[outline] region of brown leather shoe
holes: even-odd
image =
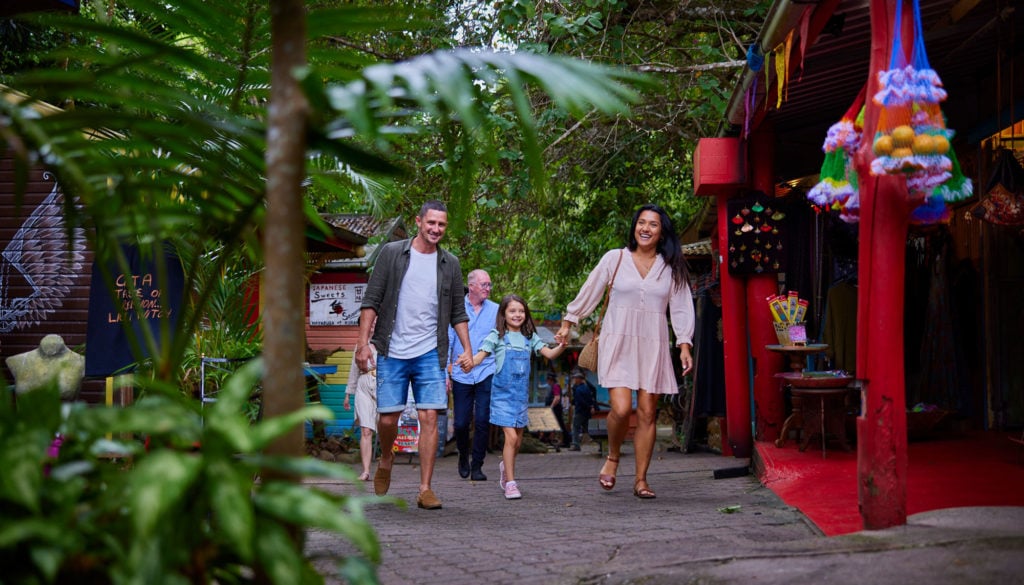
[[[424,509],[442,509],[442,503],[433,492],[432,490],[428,489],[419,494],[417,498],[417,507]]]
[[[381,496],[386,495],[389,489],[391,480],[391,469],[386,469],[378,467],[373,478],[374,492],[376,495]]]

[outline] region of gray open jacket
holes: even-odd
[[[374,309],[378,316],[371,340],[381,356],[387,356],[391,337],[395,324],[400,286],[410,263],[411,239],[384,244],[378,256],[365,291],[361,307]],[[447,363],[448,342],[448,327],[470,320],[463,304],[464,290],[460,264],[457,257],[437,246],[437,293],[438,298],[437,347],[441,368]]]

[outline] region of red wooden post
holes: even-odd
[[[764,346],[778,343],[766,297],[778,293],[778,277],[774,273],[748,276],[746,287],[748,328],[750,339],[750,352],[754,359],[753,399],[754,403],[754,434],[758,441],[773,441],[778,438],[785,417],[783,397],[779,382],[773,375],[784,370],[785,356],[780,353],[766,350]],[[775,134],[769,123],[764,123],[751,136],[748,165],[751,175],[751,186],[756,190],[772,196],[774,192]]]
[[[726,427],[723,434],[723,455],[733,455],[737,457],[748,457],[752,450],[751,411],[747,341],[747,305],[745,281],[730,274],[723,264],[720,275],[723,312],[723,343],[726,398]],[[725,255],[724,250],[729,250],[728,236],[730,228],[727,211],[729,195],[723,192],[716,195],[719,248],[720,257]]]
[[[887,68],[894,8],[888,0],[871,0],[872,47],[863,140],[856,159],[861,199],[859,242],[859,280],[857,354],[857,371],[863,385],[863,411],[857,422],[858,434],[858,498],[865,529],[880,529],[906,524],[907,435],[906,431],[903,328],[904,306],[905,249],[909,216],[914,206],[910,203],[904,179],[897,176],[872,177],[868,169],[872,157],[871,146],[880,111],[870,98],[878,91],[877,72]],[[912,23],[912,17],[904,13],[903,23]],[[904,33],[902,39],[912,39],[912,35]]]

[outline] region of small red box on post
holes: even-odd
[[[746,183],[745,161],[740,138],[703,138],[699,140],[694,155],[694,184],[695,194],[699,196],[713,196],[727,189],[734,189]]]

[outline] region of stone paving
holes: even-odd
[[[443,510],[427,511],[415,508],[419,467],[406,456],[397,457],[390,494],[409,503],[404,509],[391,505],[371,506],[366,514],[376,528],[384,551],[379,574],[382,583],[581,583],[599,581],[607,566],[662,564],[683,557],[712,558],[728,554],[735,542],[789,541],[817,536],[816,529],[796,510],[785,505],[751,476],[713,480],[713,470],[747,465],[747,461],[706,454],[656,453],[647,478],[659,497],[644,501],[632,496],[633,457],[629,443],[624,449],[617,486],[610,492],[601,491],[597,478],[602,461],[592,443],[579,452],[567,451],[518,455],[517,476],[524,499],[506,502],[497,482],[499,453],[488,454],[485,465],[488,482],[475,482],[458,477],[456,456],[439,458],[432,487],[444,504]],[[314,532],[309,536],[309,555],[344,554],[348,545],[333,536]],[[349,494],[365,486],[339,483],[324,486],[330,490]],[[330,574],[330,562],[320,561],[321,573]]]
[[[905,526],[826,538],[797,510],[788,506],[750,475],[714,480],[714,471],[746,466],[747,461],[705,453],[656,452],[648,478],[658,497],[654,500],[639,500],[632,495],[633,460],[629,443],[624,448],[618,484],[612,492],[601,491],[597,479],[602,460],[593,443],[580,452],[521,454],[517,459],[517,473],[524,499],[506,502],[497,483],[498,452],[488,455],[485,467],[489,482],[474,482],[458,477],[456,456],[438,459],[433,486],[445,508],[428,512],[415,507],[419,468],[405,456],[397,458],[390,494],[407,502],[407,507],[376,503],[365,512],[376,529],[384,554],[377,574],[384,585],[414,584],[697,585],[737,584],[781,585],[834,583],[843,584],[902,585],[915,582],[931,585],[1024,584],[1024,508],[959,508],[914,515]],[[337,584],[335,559],[351,551],[350,545],[335,535],[317,531],[308,533],[307,552],[328,584]],[[336,482],[321,486],[336,493],[367,493],[372,484]]]

